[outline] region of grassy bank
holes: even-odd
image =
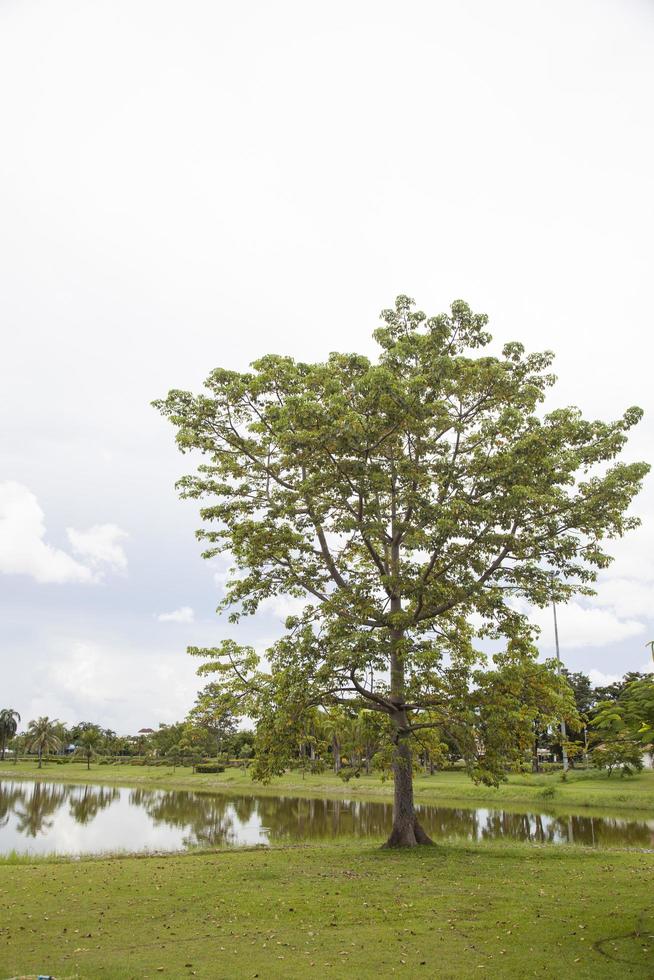
[[[651,854],[517,845],[448,845],[402,853],[383,851],[368,842],[338,845],[64,862],[37,861],[0,864],[0,976],[48,973],[60,978],[200,977],[213,978],[277,977],[294,978],[322,972],[325,976],[368,978],[402,974],[408,977],[651,977],[654,973],[654,862]]]
[[[498,806],[551,807],[574,810],[589,808],[597,810],[654,810],[654,771],[650,770],[631,777],[622,778],[614,773],[611,778],[600,772],[591,770],[570,773],[566,781],[562,781],[560,773],[537,775],[513,775],[498,789],[475,785],[465,774],[458,772],[439,772],[432,776],[417,776],[415,783],[416,800],[425,804],[480,803]],[[248,773],[232,768],[220,774],[193,774],[190,768],[119,766],[92,765],[88,772],[85,763],[49,764],[39,771],[34,762],[0,765],[0,778],[33,778],[80,783],[88,782],[120,785],[241,793],[390,800],[393,792],[392,780],[383,781],[379,775],[363,776],[345,783],[332,773],[313,775],[294,771],[274,780],[267,786],[253,782]]]

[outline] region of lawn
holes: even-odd
[[[654,810],[654,770],[648,770],[634,776],[622,778],[616,773],[609,779],[605,773],[591,770],[572,772],[564,782],[560,773],[536,775],[513,775],[498,788],[477,786],[462,772],[439,772],[432,776],[418,776],[415,781],[416,802],[438,804],[457,803],[529,806],[576,810],[584,807],[599,810]],[[379,775],[363,776],[346,783],[331,773],[312,775],[294,771],[274,780],[268,786],[253,782],[248,773],[238,769],[228,769],[222,774],[193,774],[190,768],[118,766],[92,764],[89,772],[82,761],[62,765],[48,764],[40,771],[34,762],[0,764],[0,778],[37,778],[75,782],[111,783],[116,785],[187,789],[221,792],[372,799],[383,800],[392,799],[393,785],[391,780],[383,781]]]
[[[521,845],[456,843],[406,852],[386,852],[367,842],[348,842],[338,845],[196,853],[163,857],[0,862],[0,976],[51,974],[58,978],[206,977],[217,978],[334,976],[359,978],[392,976],[454,978],[477,977],[654,977],[654,860],[651,853]]]

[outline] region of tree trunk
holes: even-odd
[[[393,627],[390,631],[390,699],[397,709],[389,716],[394,730],[393,768],[394,778],[394,800],[393,825],[390,836],[384,845],[385,848],[408,847],[433,843],[418,822],[415,811],[413,793],[412,753],[408,740],[411,736],[409,720],[404,706],[406,696],[403,641],[405,636],[401,629]],[[393,503],[391,558],[391,571],[396,584],[400,574],[400,545],[396,530],[395,502]],[[402,613],[402,596],[394,591],[390,598],[390,612],[397,617]]]
[[[339,773],[341,768],[341,757],[340,744],[338,738],[334,735],[332,739],[332,745],[333,761],[335,775]]]
[[[392,831],[384,846],[385,848],[402,847],[410,847],[433,843],[420,825],[415,812],[413,793],[413,780],[411,750],[406,738],[399,737],[394,749],[393,758],[394,788],[394,806]]]
[[[39,748],[38,753],[38,769],[42,768],[42,750],[43,749]]]

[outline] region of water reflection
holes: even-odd
[[[107,807],[120,798],[120,791],[113,787],[100,787],[84,786],[80,795],[72,795],[69,799],[69,809],[70,813],[78,824],[86,824],[93,820],[99,812]]]
[[[171,850],[202,846],[220,846],[348,836],[384,838],[390,829],[392,809],[390,804],[357,801],[261,796],[226,796],[202,793],[34,782],[0,781],[0,853],[28,851],[35,853],[82,853],[122,850]],[[501,838],[542,843],[654,847],[654,820],[509,812],[491,808],[421,807],[421,821],[432,838],[463,837],[472,841]]]

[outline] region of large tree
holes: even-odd
[[[179,481],[181,496],[203,499],[201,539],[206,542],[205,558],[228,554],[233,570],[223,601],[232,621],[255,613],[264,598],[284,594],[307,600],[301,612],[287,620],[285,635],[267,651],[263,665],[252,649],[229,640],[212,650],[191,650],[208,658],[204,671],[218,670],[223,686],[258,723],[256,774],[268,777],[288,764],[305,711],[318,704],[379,711],[384,717],[393,757],[395,805],[390,845],[411,845],[428,841],[415,816],[412,785],[412,742],[429,727],[455,741],[474,778],[497,782],[511,758],[529,747],[535,720],[574,711],[568,686],[537,661],[525,603],[564,602],[574,593],[589,593],[597,571],[610,562],[602,543],[638,524],[625,514],[648,467],[642,463],[613,463],[642,412],[633,407],[615,422],[585,421],[576,407],[544,413],[540,406],[553,381],[550,353],[526,354],[521,343],[508,343],[497,356],[485,355],[487,319],[459,301],[446,313],[429,319],[401,295],[374,336],[381,350],[376,360],[357,354],[333,353],[325,363],[298,363],[286,356],[264,356],[246,374],[219,368],[210,373],[204,394],[173,390],[155,406],[176,426],[179,449],[205,455],[197,471]],[[501,647],[487,671],[478,640]]]

